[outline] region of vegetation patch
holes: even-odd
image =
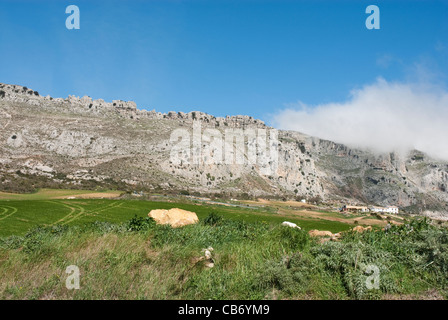
[[[174,229],[165,225],[158,225],[150,218],[134,217],[124,222],[116,223],[98,221],[80,225],[38,227],[21,236],[16,235],[0,239],[0,299],[292,299],[374,299],[416,296],[423,298],[429,294],[433,297],[446,298],[448,293],[448,229],[432,224],[425,219],[417,219],[399,226],[394,225],[387,231],[373,231],[361,233],[344,232],[341,241],[320,243],[302,230],[261,222],[249,222],[229,219],[216,213],[210,213],[197,224]],[[79,266],[81,274],[79,290],[67,290],[65,268],[70,265]],[[200,263],[203,248],[213,247],[214,266],[210,268]],[[377,287],[368,285],[372,270],[378,274]]]

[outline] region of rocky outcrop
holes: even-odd
[[[310,237],[333,237],[334,235],[333,233],[329,231],[311,230],[308,233]]]
[[[150,111],[137,109],[136,103],[132,101],[113,100],[112,102],[106,102],[102,99],[93,100],[91,97],[85,96],[82,98],[70,95],[66,99],[58,98],[53,98],[49,96],[40,96],[38,92],[23,86],[4,84],[0,83],[0,99],[11,102],[24,103],[40,107],[46,109],[63,108],[67,108],[72,112],[84,114],[99,113],[99,114],[110,113],[117,113],[125,118],[138,120],[143,119],[165,119],[178,120],[189,123],[196,120],[202,122],[206,125],[217,127],[242,128],[251,127],[265,127],[264,122],[249,116],[243,115],[220,117],[215,117],[206,113],[198,111],[194,111],[187,113],[170,111],[166,114],[161,113],[154,110]]]
[[[361,226],[357,226],[353,228],[352,231],[359,233],[363,233],[365,231],[371,231],[372,229],[372,227],[371,226],[365,227]]]
[[[154,219],[157,224],[167,224],[175,228],[197,223],[199,221],[196,213],[176,208],[174,208],[169,210],[159,209],[152,210],[148,215],[149,217]]]

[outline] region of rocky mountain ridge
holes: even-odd
[[[38,92],[23,86],[4,84],[0,83],[0,98],[6,101],[18,103],[25,103],[40,107],[58,106],[68,108],[73,112],[97,114],[106,114],[112,112],[116,113],[125,118],[138,120],[143,119],[174,119],[188,122],[189,121],[198,120],[209,124],[213,126],[220,126],[237,127],[254,126],[261,127],[265,126],[264,122],[249,116],[242,115],[222,117],[216,117],[200,111],[192,111],[188,113],[171,111],[165,114],[154,110],[150,111],[138,109],[136,103],[132,101],[113,100],[112,102],[106,102],[102,99],[93,100],[90,96],[78,97],[70,95],[65,99],[46,96],[40,96]]]

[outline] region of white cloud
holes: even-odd
[[[351,92],[350,98],[345,103],[332,103],[313,106],[309,106],[301,102],[291,105],[273,116],[273,125],[280,129],[293,130],[341,143],[354,147],[367,148],[377,152],[404,151],[415,148],[427,153],[433,157],[448,160],[448,92],[441,88],[427,84],[397,83],[388,82],[383,79],[378,79],[375,83]]]

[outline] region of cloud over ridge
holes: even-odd
[[[273,125],[280,129],[299,131],[310,135],[355,147],[367,149],[377,152],[405,151],[415,149],[422,151],[435,158],[448,160],[448,92],[440,87],[419,83],[388,82],[380,78],[374,83],[352,91],[348,100],[342,103],[332,103],[310,106],[300,102],[290,105],[273,116]]]

